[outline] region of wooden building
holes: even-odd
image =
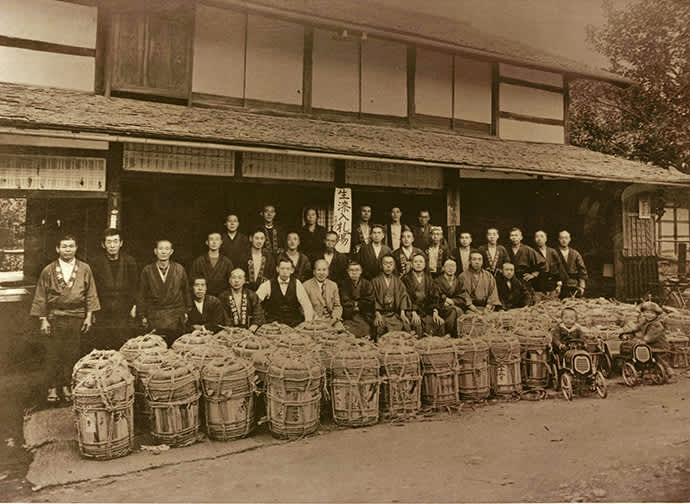
[[[55,231],[69,229],[77,234],[84,258],[96,252],[101,230],[108,225],[121,226],[128,249],[143,263],[150,260],[154,237],[169,236],[175,243],[177,260],[185,264],[200,251],[206,231],[221,228],[226,213],[238,212],[246,231],[256,222],[263,202],[275,202],[282,224],[299,225],[304,205],[317,205],[326,224],[330,223],[334,187],[352,187],[354,205],[371,204],[377,222],[385,221],[389,207],[399,205],[410,223],[420,208],[430,208],[434,222],[445,225],[451,242],[460,227],[474,233],[476,245],[483,242],[486,226],[497,226],[506,240],[509,227],[522,226],[529,243],[536,229],[546,229],[553,244],[560,228],[572,230],[574,246],[583,252],[592,272],[592,293],[633,297],[635,292],[624,289],[626,275],[643,275],[630,264],[672,249],[678,241],[689,240],[687,202],[673,205],[673,242],[669,249],[668,220],[646,221],[639,209],[661,188],[688,188],[689,176],[568,145],[568,85],[574,78],[596,79],[629,86],[627,79],[508,40],[482,34],[468,24],[379,6],[363,0],[168,0],[164,1],[96,0],[3,0],[0,14],[0,198],[26,201],[23,274],[13,280],[29,285],[52,254]]]

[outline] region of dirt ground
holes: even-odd
[[[12,498],[41,502],[172,501],[266,501],[343,501],[347,502],[472,501],[478,502],[531,501],[690,501],[690,380],[687,371],[669,385],[626,388],[618,376],[609,381],[609,398],[578,397],[570,404],[559,396],[543,401],[496,402],[474,407],[464,406],[459,414],[442,414],[401,425],[383,424],[365,428],[336,430],[293,442],[199,462],[177,464],[128,475],[29,493],[20,492]]]

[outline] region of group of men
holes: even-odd
[[[122,250],[123,240],[118,229],[106,229],[102,240],[103,253],[88,264],[76,259],[77,243],[73,236],[62,236],[57,245],[58,259],[45,268],[39,277],[31,313],[41,319],[41,329],[48,337],[49,401],[57,401],[57,389],[68,397],[71,366],[79,356],[81,336],[87,332],[94,348],[118,348],[140,326],[163,336],[171,344],[181,333],[201,327],[214,331],[223,326],[242,327],[253,331],[262,324],[275,321],[294,326],[305,320],[327,319],[357,335],[373,337],[394,330],[407,330],[422,334],[448,334],[457,337],[456,320],[462,312],[518,308],[545,297],[583,295],[588,274],[580,253],[569,247],[570,236],[567,231],[560,232],[558,250],[546,246],[547,234],[537,230],[534,249],[522,243],[522,231],[512,228],[508,249],[498,244],[499,232],[494,228],[487,230],[487,243],[474,249],[470,232],[460,232],[457,248],[451,249],[444,238],[442,228],[431,224],[429,211],[419,211],[418,225],[410,227],[400,222],[402,213],[398,207],[391,209],[391,222],[385,225],[371,223],[371,206],[360,206],[359,219],[352,231],[351,253],[337,252],[338,235],[318,224],[318,210],[306,208],[302,229],[287,231],[275,223],[276,207],[267,204],[262,210],[263,224],[248,236],[241,232],[238,215],[227,215],[224,232],[209,232],[206,239],[207,251],[185,268],[173,260],[173,243],[167,239],[158,239],[153,250],[156,260],[139,271],[133,258]]]

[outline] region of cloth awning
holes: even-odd
[[[690,176],[677,171],[567,145],[547,144],[501,140],[496,138],[463,136],[457,133],[311,119],[300,115],[282,116],[248,112],[243,110],[190,107],[121,98],[110,98],[83,92],[0,83],[0,128],[19,130],[42,129],[119,136],[130,138],[146,138],[190,141],[198,144],[213,143],[249,150],[253,148],[272,149],[303,155],[422,164],[455,168],[509,172],[551,177],[678,186],[690,186]]]

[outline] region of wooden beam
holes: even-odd
[[[234,154],[234,178],[239,179],[243,178],[243,151],[236,151]]]
[[[550,125],[564,126],[564,121],[562,120],[546,118],[521,114],[513,113],[512,112],[500,111],[499,117],[503,119],[510,119],[520,121],[527,122]]]
[[[28,39],[0,35],[0,46],[11,47],[46,52],[70,55],[92,57],[96,57],[96,49],[60,44]]]
[[[448,243],[452,250],[456,245],[457,235],[457,227],[460,226],[460,179],[458,170],[454,169],[443,169],[444,189],[444,198],[447,211],[444,217],[444,222],[447,228],[447,237]]]
[[[570,143],[569,112],[570,101],[569,90],[569,83],[568,78],[566,75],[564,78],[563,105],[564,134],[564,144],[569,145]]]
[[[334,183],[335,187],[344,187],[346,183],[345,182],[345,176],[346,164],[345,160],[341,159],[334,159]]]
[[[191,33],[190,34],[187,45],[187,69],[186,67],[187,74],[186,78],[187,84],[187,106],[191,108],[193,101],[193,76],[194,62],[193,64],[194,56],[194,44],[196,29],[196,3],[193,3],[190,8],[190,14],[191,20],[189,21],[191,25],[189,29]]]
[[[411,125],[416,112],[415,101],[415,86],[416,64],[416,47],[412,45],[408,45],[407,48],[407,113],[408,125]]]
[[[0,189],[0,198],[17,198],[40,199],[106,199],[108,194],[104,191],[81,191],[59,190],[33,190],[11,189]]]
[[[563,94],[565,88],[556,86],[541,83],[537,83],[520,79],[510,77],[500,76],[500,82],[506,84],[532,88],[556,93]]]
[[[499,63],[492,63],[492,81],[491,98],[492,102],[491,105],[491,127],[490,134],[499,137],[499,122],[500,100],[500,90],[499,81],[500,77],[499,72]]]
[[[312,95],[313,73],[313,56],[314,30],[310,27],[305,27],[304,36],[303,69],[302,103],[303,111],[305,113],[311,113],[312,109]]]
[[[123,144],[112,142],[108,153],[108,157],[106,165],[106,188],[108,200],[107,207],[107,214],[105,227],[112,227],[122,229],[122,197],[121,182],[123,167]]]

